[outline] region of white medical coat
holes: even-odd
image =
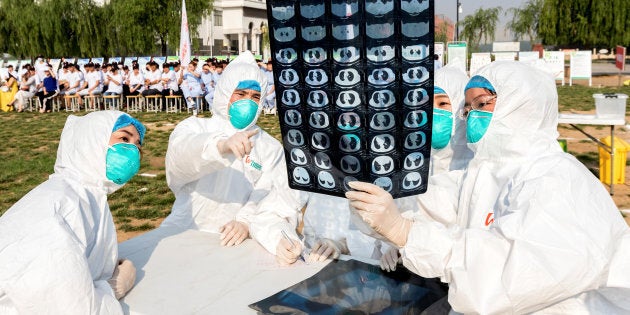
[[[233,220],[247,223],[253,229],[252,224],[261,224],[265,226],[274,223],[275,217],[270,221],[254,220],[257,215],[258,204],[273,190],[279,187],[288,187],[283,148],[279,142],[257,126],[251,125],[243,130],[257,129],[258,133],[250,138],[254,143],[251,153],[242,159],[237,159],[231,154],[221,155],[217,149],[217,142],[230,136],[237,132],[228,120],[228,102],[238,83],[243,80],[256,80],[262,88],[261,95],[265,95],[266,81],[250,52],[246,52],[230,63],[226,69],[216,87],[212,118],[203,118],[191,117],[178,124],[170,137],[166,157],[166,176],[169,187],[174,193],[176,198],[171,213],[161,225],[195,229],[217,233],[222,226]],[[271,237],[269,233],[252,234],[253,237],[262,242]],[[263,107],[258,106],[258,116]]]
[[[122,309],[107,281],[111,277],[117,263],[118,247],[115,227],[107,201],[107,194],[121,187],[106,178],[105,168],[108,145],[114,123],[122,113],[115,111],[101,111],[80,117],[69,115],[61,136],[54,172],[49,179],[32,190],[9,209],[0,219],[0,314],[122,314]]]
[[[495,110],[488,130],[478,143],[470,145],[475,154],[462,178],[454,178],[462,187],[452,194],[458,196],[457,201],[443,200],[442,209],[456,212],[456,221],[452,224],[420,219],[415,221],[402,250],[404,266],[425,277],[440,277],[449,284],[449,302],[455,311],[463,313],[498,314],[548,313],[561,314],[628,314],[630,310],[630,277],[628,271],[630,256],[630,231],[605,188],[578,160],[562,151],[557,142],[557,94],[554,79],[531,67],[515,62],[497,62],[482,69],[478,74],[488,79],[495,88],[498,96]]]

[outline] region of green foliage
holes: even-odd
[[[182,0],[111,0],[107,5],[99,6],[92,0],[0,0],[0,50],[21,58],[30,57],[40,54],[50,57],[72,56],[81,57],[144,55],[166,55],[169,51],[177,51],[179,44]],[[189,29],[192,37],[196,36],[197,28],[201,23],[202,18],[210,13],[212,8],[212,1],[202,0],[186,0]],[[156,53],[157,44],[161,49]]]
[[[443,21],[438,28],[435,33],[435,42],[439,42],[446,43],[449,41],[448,34],[448,23],[445,22],[447,21]]]
[[[540,16],[542,13],[543,0],[529,0],[523,7],[517,8],[511,8],[507,11],[512,15],[512,19],[507,23],[506,27],[513,33],[514,37],[518,40],[523,39],[526,35],[532,45],[537,41],[537,32]]]
[[[501,6],[487,9],[479,8],[474,14],[466,16],[462,23],[463,29],[460,36],[468,42],[471,52],[477,51],[482,38],[485,42],[494,41],[496,26],[499,19],[499,15],[502,10]]]
[[[538,33],[542,39],[543,43],[569,47],[593,48],[598,46],[613,47],[617,45],[630,46],[630,2],[626,0],[612,0],[608,1],[594,0],[544,0],[542,13],[539,24]]]

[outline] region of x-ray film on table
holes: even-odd
[[[450,307],[444,308],[439,301],[447,295],[446,286],[442,285],[438,279],[426,279],[412,273],[402,266],[393,272],[384,272],[378,266],[374,266],[353,260],[347,261],[333,261],[314,276],[292,286],[256,303],[248,305],[260,314],[411,314],[424,314],[423,311],[429,314],[447,314]]]
[[[374,183],[391,193],[395,198],[418,194],[426,192],[430,156],[433,88],[433,69],[434,13],[433,0],[389,0],[275,1],[267,1],[270,37],[277,104],[290,185],[294,189],[341,196],[349,189],[347,182],[357,180]]]

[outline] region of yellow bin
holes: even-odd
[[[630,149],[630,144],[620,138],[615,137],[615,143],[614,172],[613,176],[614,180],[613,184],[621,184],[625,183],[625,172],[627,153]],[[599,168],[600,180],[602,183],[609,184],[611,183],[610,173],[611,161],[610,155],[607,151],[600,147],[599,150]],[[611,137],[608,136],[599,140],[610,147],[611,144]]]

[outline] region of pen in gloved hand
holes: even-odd
[[[287,234],[283,229],[281,232],[284,238],[290,243],[293,248],[295,247],[295,243],[293,241]],[[302,254],[300,252],[299,259],[306,263],[306,261]]]

